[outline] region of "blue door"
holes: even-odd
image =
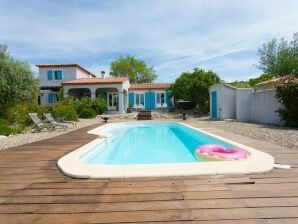
[[[211,118],[217,119],[215,118],[217,118],[217,92],[215,91],[214,90],[211,94],[211,110],[212,108],[211,114]]]
[[[155,92],[146,92],[145,95],[145,109],[148,110],[155,110]]]

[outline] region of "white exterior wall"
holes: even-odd
[[[236,118],[238,121],[245,122],[250,121],[251,118],[250,117],[251,99],[252,95],[253,94],[252,89],[236,89]]]
[[[62,68],[56,67],[49,67],[47,68],[39,68],[39,74],[40,86],[43,87],[60,87],[62,86],[62,82],[69,81],[79,78],[91,78],[92,76],[80,69],[76,67],[60,67]],[[50,70],[62,70],[62,80],[48,80],[47,71]],[[49,90],[41,90],[40,102],[41,104],[45,104],[49,103],[48,100],[48,94],[53,91]]]
[[[76,73],[77,69],[74,67],[64,67],[60,68],[39,68],[39,74],[40,86],[43,87],[51,87],[56,86],[54,87],[61,86],[62,86],[62,82],[68,81],[76,79]],[[48,70],[62,70],[62,80],[48,80],[47,73]]]
[[[220,110],[220,119],[236,119],[236,93],[235,89],[230,88],[223,85],[222,85],[221,104],[222,110],[218,109]]]
[[[230,88],[221,83],[210,88],[210,114],[212,110],[211,92],[217,91],[217,110],[218,118],[222,120],[225,119],[236,119],[243,122],[252,122],[268,124],[273,124],[278,125],[282,124],[280,118],[276,112],[282,105],[279,103],[275,97],[276,93],[275,89],[253,92],[253,89],[236,89]]]
[[[40,93],[41,94],[40,97],[40,104],[48,104],[48,94],[52,92],[51,90],[41,90]]]
[[[212,105],[212,100],[211,93],[214,91],[218,92],[217,93],[217,117],[222,120],[225,119],[236,119],[236,93],[235,89],[231,88],[228,87],[223,84],[217,84],[219,85],[215,85],[210,88],[210,115],[211,117]]]
[[[252,95],[250,111],[251,117],[251,121],[253,122],[269,124],[275,124],[280,125],[281,123],[280,117],[278,115],[275,111],[279,109],[281,105],[277,100],[275,97],[276,93],[275,89],[270,89],[272,90],[267,90],[255,92]]]
[[[92,76],[84,71],[78,68],[76,68],[76,77],[77,79],[82,78],[92,78]]]

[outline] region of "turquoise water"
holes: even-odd
[[[190,128],[178,123],[163,123],[145,122],[141,123],[137,122],[113,127],[108,130],[111,135],[106,141],[101,143],[80,158],[81,160],[89,164],[123,165],[126,164],[149,164],[172,163],[177,163],[198,162],[195,156],[194,152],[197,147],[204,144],[219,144],[230,148],[232,145],[220,140]]]

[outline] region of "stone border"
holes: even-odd
[[[106,140],[104,138],[98,138],[59,159],[57,163],[60,170],[67,176],[78,178],[121,178],[144,177],[178,177],[198,175],[211,175],[234,174],[245,174],[270,172],[273,168],[274,162],[274,158],[268,154],[255,149],[210,133],[181,122],[176,122],[203,133],[221,140],[248,151],[250,155],[248,159],[240,161],[215,161],[194,163],[181,163],[159,164],[148,164],[126,165],[93,165],[87,164],[80,160],[80,157],[100,143]],[[133,123],[131,122],[118,122],[116,123],[110,123],[88,131],[89,134],[93,134],[101,136],[105,134],[104,128],[120,124]],[[161,122],[159,121],[146,121],[149,122]],[[107,132],[105,137],[110,136]]]

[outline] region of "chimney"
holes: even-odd
[[[101,71],[101,78],[105,78],[105,71]]]

